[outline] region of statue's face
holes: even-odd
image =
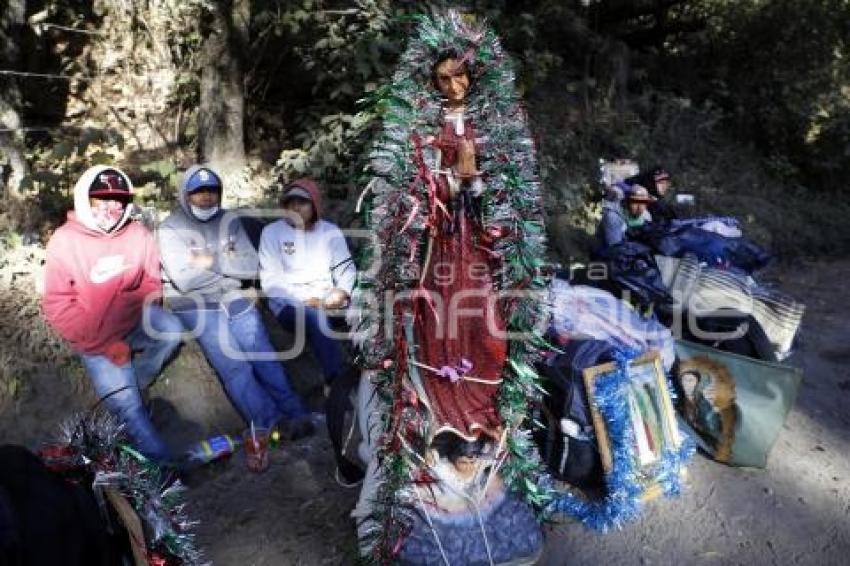
[[[434,78],[437,88],[446,99],[451,103],[461,103],[465,99],[469,86],[470,81],[465,65],[460,63],[456,58],[449,58],[436,66],[434,72]]]

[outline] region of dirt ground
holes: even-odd
[[[691,463],[686,488],[680,497],[648,503],[641,518],[617,533],[596,534],[573,522],[561,523],[546,529],[546,546],[541,565],[659,564],[850,564],[850,456],[850,344],[847,340],[850,316],[850,298],[841,291],[850,277],[850,260],[832,263],[810,263],[777,271],[774,278],[779,287],[808,304],[799,347],[789,363],[803,368],[804,376],[798,399],[773,450],[766,471],[725,467],[697,454]],[[315,437],[284,445],[272,453],[270,471],[261,475],[248,474],[241,454],[198,471],[189,477],[188,512],[198,520],[197,541],[212,562],[219,565],[257,566],[287,564],[352,564],[356,539],[349,514],[358,492],[341,488],[332,479],[332,453],[323,427]],[[241,425],[196,347],[187,346],[150,392],[154,419],[173,448],[181,450],[198,439],[222,432],[239,433]],[[94,402],[91,390],[82,375],[61,378],[47,373],[35,376],[14,403],[0,404],[0,443],[15,442],[35,448],[50,437],[59,421]],[[288,364],[298,387],[318,410],[321,404],[318,370],[310,358]]]
[[[556,526],[547,532],[547,549],[542,565],[621,564],[665,564],[828,565],[850,564],[850,412],[847,408],[850,398],[850,299],[841,289],[850,276],[850,261],[827,264],[809,263],[791,270],[786,268],[774,277],[777,286],[807,304],[798,350],[787,363],[803,368],[803,380],[796,403],[772,451],[765,470],[733,468],[716,463],[699,454],[690,462],[687,486],[680,498],[649,502],[641,518],[618,533],[596,534],[575,523]]]

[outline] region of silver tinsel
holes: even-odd
[[[113,416],[102,409],[85,414],[77,414],[63,421],[60,425],[56,440],[58,445],[72,447],[74,464],[89,471],[94,478],[92,487],[98,501],[104,506],[103,488],[115,487],[126,497],[142,521],[147,549],[167,554],[187,565],[205,564],[202,553],[195,545],[191,528],[198,524],[187,515],[182,500],[185,488],[179,480],[173,480],[169,473],[131,448],[127,440],[123,425]]]

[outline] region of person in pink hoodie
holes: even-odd
[[[126,430],[142,453],[159,462],[168,462],[173,459],[166,445],[154,427],[139,393],[152,383],[166,361],[180,344],[183,327],[175,316],[164,311],[158,304],[161,297],[160,257],[155,240],[147,228],[131,219],[132,183],[125,173],[114,167],[96,165],[85,172],[74,186],[74,210],[68,212],[66,221],[53,235],[48,244],[42,310],[49,324],[65,339],[80,356],[98,396],[107,409],[123,422]]]

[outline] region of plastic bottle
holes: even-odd
[[[271,431],[270,438],[270,446],[273,448],[278,448],[281,443],[281,438],[280,431],[276,428]]]
[[[223,434],[205,439],[195,444],[187,450],[186,456],[189,461],[201,464],[207,463],[227,457],[233,454],[241,444],[239,440],[235,439],[231,435]]]

